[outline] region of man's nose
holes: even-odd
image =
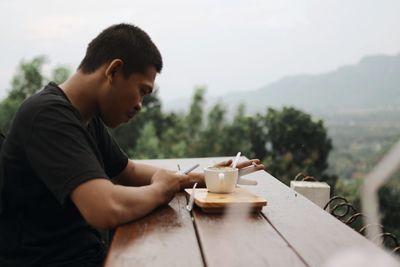
[[[142,108],[142,101],[139,101],[137,105],[136,104],[135,109],[138,113]]]

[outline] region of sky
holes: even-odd
[[[147,32],[161,51],[165,68],[156,79],[160,97],[164,101],[191,96],[196,86],[206,86],[208,96],[219,96],[235,91],[254,90],[288,75],[325,73],[344,65],[355,64],[365,55],[385,54],[392,55],[400,53],[400,0],[247,0],[157,0],[116,0],[110,1],[78,0],[0,0],[0,99],[5,96],[20,60],[29,60],[38,55],[46,55],[48,59],[45,72],[59,64],[64,64],[75,70],[83,57],[88,43],[100,32],[110,25],[123,22],[135,24]]]

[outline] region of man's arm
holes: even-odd
[[[159,206],[168,203],[180,189],[191,186],[196,182],[201,183],[198,185],[204,185],[204,178],[202,174],[198,173],[192,173],[188,175],[175,174],[175,172],[165,170],[152,166],[140,163],[136,163],[130,160],[127,165],[121,173],[114,180],[115,184],[107,179],[93,179],[83,183],[76,187],[72,192],[70,196],[84,218],[89,224],[97,228],[104,229],[112,228],[124,223],[140,218],[144,216]]]
[[[116,184],[127,186],[141,186],[150,185],[152,177],[157,171],[162,169],[149,165],[128,160],[128,164],[124,169],[118,176],[113,179]],[[205,187],[204,179],[204,175],[201,173],[197,173],[193,172],[188,175],[178,175],[179,179],[180,189],[191,187],[197,182],[199,187]],[[174,173],[174,171],[166,171],[170,173]]]
[[[78,208],[82,215],[89,224],[97,228],[107,229],[142,217],[150,212],[158,206],[168,203],[180,189],[192,186],[196,181],[204,187],[204,176],[200,173],[190,173],[190,175],[182,175],[176,174],[172,171],[168,171],[144,164],[138,164],[130,161],[118,177],[118,180],[128,184],[135,185],[136,187],[114,184],[110,181],[106,179],[93,179],[83,183],[76,187],[72,192],[70,196],[72,200]],[[263,169],[264,166],[260,163],[258,159],[243,162],[237,165],[240,169],[255,163],[258,169]],[[217,164],[221,166],[230,166],[231,160]]]
[[[124,169],[114,180],[114,182],[121,185],[130,186],[140,186],[149,185],[152,177],[157,171],[162,169],[149,165],[128,160],[128,164]],[[198,183],[198,187],[205,187],[204,173],[192,172],[187,175],[180,175],[179,178],[180,189],[192,187],[194,183]],[[241,169],[249,166],[254,164],[256,166],[256,170],[261,170],[265,168],[263,164],[261,164],[259,159],[251,159],[237,164],[237,168]],[[230,166],[233,160],[226,160],[215,165],[218,166]],[[174,173],[173,171],[169,171],[170,173]]]
[[[84,218],[89,224],[97,228],[106,229],[115,227],[119,225],[142,217],[150,212],[158,206],[168,203],[180,189],[179,180],[178,175],[162,170],[157,170],[150,180],[150,184],[146,186],[134,187],[128,187],[114,184],[110,181],[106,179],[93,179],[83,183],[76,187],[72,192],[70,196]]]
[[[153,176],[160,168],[142,163],[138,163],[128,159],[128,163],[121,173],[116,177],[112,180],[117,184],[127,186],[142,186],[149,185]]]

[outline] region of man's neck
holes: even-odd
[[[85,74],[79,71],[78,71],[69,78],[69,79],[60,85],[59,86],[64,92],[73,106],[79,111],[85,124],[88,124],[91,119],[95,116],[98,111],[98,92],[100,89],[100,82],[96,73],[90,74]]]

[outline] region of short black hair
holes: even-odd
[[[87,48],[85,56],[77,69],[85,73],[92,73],[104,64],[114,59],[120,59],[124,62],[123,69],[123,73],[126,78],[130,76],[133,73],[145,73],[150,66],[154,66],[159,74],[163,66],[161,54],[147,33],[138,27],[130,24],[121,23],[121,24],[112,25],[104,30],[94,39],[90,42]]]

